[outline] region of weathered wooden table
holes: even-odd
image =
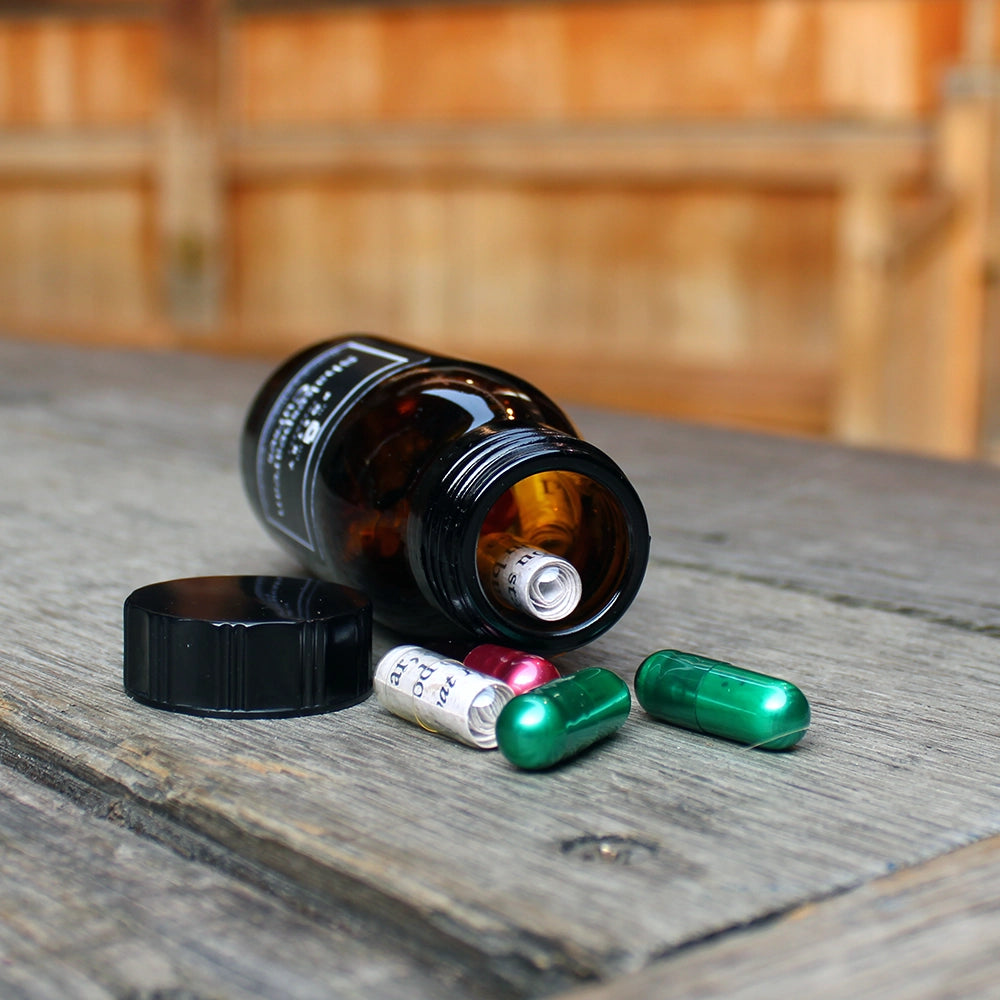
[[[810,696],[814,725],[794,752],[752,751],[652,721],[637,707],[619,735],[552,773],[518,773],[501,758],[421,733],[369,702],[339,713],[295,720],[225,721],[164,713],[127,699],[121,687],[121,602],[133,588],[156,580],[204,574],[297,572],[252,518],[236,472],[236,442],[245,407],[269,366],[188,356],[75,351],[0,341],[2,640],[0,648],[0,997],[158,998],[495,997],[565,994],[574,998],[998,995],[1000,976],[1000,471],[593,412],[575,413],[583,434],[615,456],[631,475],[651,514],[654,558],[635,608],[599,643],[560,659],[564,668],[601,663],[629,678],[645,654],[667,646],[695,651],[792,679]],[[376,654],[395,640],[378,633]]]

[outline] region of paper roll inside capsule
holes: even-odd
[[[495,723],[500,711],[515,694],[504,682],[469,669],[459,662],[415,645],[402,645],[392,649],[382,657],[375,669],[373,681],[374,692],[379,704],[391,712],[428,730],[481,749],[496,748]]]

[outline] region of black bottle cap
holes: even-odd
[[[231,717],[268,717],[302,715],[342,708],[365,699],[371,691],[371,605],[359,591],[320,580],[267,576],[214,576],[167,581],[146,586],[131,593],[124,603],[124,688],[130,696],[151,706],[192,714]]]

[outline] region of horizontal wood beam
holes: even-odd
[[[882,176],[900,184],[924,176],[930,165],[931,131],[921,124],[871,125],[859,123],[790,125],[766,123],[722,122],[636,125],[440,125],[350,126],[303,130],[258,128],[237,133],[227,144],[229,169],[235,179],[252,180],[296,174],[379,173],[414,175],[473,175],[520,181],[698,183],[742,183],[799,186],[840,186],[857,174]]]
[[[860,124],[791,126],[753,123],[666,123],[653,126],[458,125],[352,126],[305,130],[249,129],[223,139],[222,157],[229,176],[239,181],[310,174],[378,173],[439,176],[472,175],[524,181],[585,182],[747,183],[798,186],[842,186],[858,175],[881,177],[898,184],[925,176],[932,156],[929,129],[918,124],[875,126]],[[156,157],[153,132],[145,129],[41,129],[0,132],[0,177],[115,176],[149,171]]]
[[[661,415],[702,423],[822,436],[830,432],[830,410],[834,389],[829,368],[773,364],[733,363],[724,367],[708,364],[687,364],[664,358],[648,359],[644,365],[635,357],[623,360],[607,357],[601,360],[599,376],[595,374],[593,352],[582,353],[579,359],[542,351],[526,355],[479,349],[479,359],[504,369],[516,371],[555,398],[568,402]]]
[[[152,133],[138,129],[115,130],[40,129],[0,132],[0,180],[23,179],[34,181],[49,181],[59,179],[116,179],[147,173],[153,166]]]

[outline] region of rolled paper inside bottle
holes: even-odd
[[[521,539],[509,534],[491,534],[483,537],[479,542],[478,559],[480,575],[484,585],[495,599],[508,606],[543,621],[557,621],[568,617],[576,608],[582,597],[582,581],[575,567],[567,560],[529,545]]]

